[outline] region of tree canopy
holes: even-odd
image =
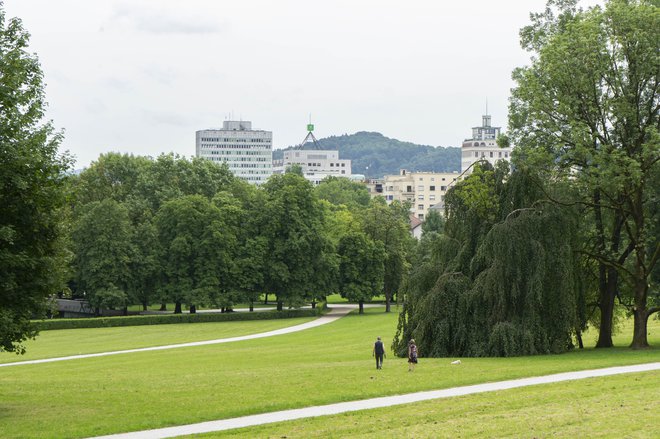
[[[37,333],[30,324],[30,318],[43,315],[46,310],[46,297],[62,290],[66,270],[66,252],[61,239],[61,209],[65,202],[65,173],[71,163],[67,157],[57,154],[62,135],[54,130],[52,123],[43,121],[45,104],[43,74],[36,56],[28,51],[29,36],[19,19],[7,19],[0,3],[0,203],[2,210],[0,217],[0,350],[23,352],[22,342]]]

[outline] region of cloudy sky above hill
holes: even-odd
[[[529,13],[542,11],[546,0],[465,0],[461,2],[366,0],[303,1],[299,0],[183,1],[161,0],[4,0],[6,17],[20,17],[31,36],[30,51],[38,54],[45,75],[48,115],[66,133],[62,147],[77,157],[77,168],[89,165],[102,152],[115,151],[154,156],[170,150],[188,157],[195,153],[195,130],[218,127],[228,118],[251,120],[254,128],[273,131],[275,149],[300,143],[306,134],[305,128],[311,114],[317,138],[361,131],[378,131],[391,138],[437,146],[459,146],[472,127],[479,124],[487,103],[494,125],[505,127],[512,68],[526,64],[529,56],[519,48],[518,30],[529,22]]]

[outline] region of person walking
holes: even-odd
[[[382,369],[382,367],[383,359],[385,355],[385,351],[384,346],[381,340],[381,337],[379,336],[376,341],[373,348],[372,352],[372,356],[374,356],[376,360],[376,368],[378,369]]]
[[[416,344],[414,339],[409,340],[408,349],[408,356],[409,372],[414,372],[415,368],[416,363],[417,365],[418,359],[418,352]]]

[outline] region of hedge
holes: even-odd
[[[33,322],[34,327],[40,331],[66,329],[112,327],[188,323],[195,323],[262,320],[307,317],[312,317],[321,315],[327,307],[325,303],[318,303],[316,309],[300,309],[275,311],[216,313],[196,313],[129,316],[88,318],[56,319],[42,320]]]

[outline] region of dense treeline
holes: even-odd
[[[272,176],[261,189],[232,176],[228,168],[202,159],[187,159],[172,155],[163,155],[155,159],[110,153],[102,156],[78,176],[71,177],[71,248],[73,252],[71,295],[87,299],[95,308],[121,309],[131,304],[175,303],[174,313],[181,313],[184,305],[194,312],[199,305],[231,310],[236,303],[253,303],[263,294],[275,296],[279,308],[324,300],[326,296],[337,292],[361,303],[378,294],[384,294],[391,301],[403,277],[406,242],[408,235],[406,208],[396,204],[387,207],[382,200],[371,200],[365,187],[345,179],[329,179],[316,188],[295,172]]]
[[[512,170],[477,166],[472,175],[455,185],[446,196],[446,222],[438,227],[441,233],[425,235],[415,256],[394,347],[403,354],[408,337],[415,337],[424,355],[508,356],[563,351],[582,341],[580,335],[589,322],[599,328],[597,347],[611,347],[616,314],[634,317],[631,348],[648,348],[647,320],[660,310],[659,271],[660,127],[660,9],[655,1],[612,0],[586,10],[576,8],[577,0],[549,1],[545,12],[531,15],[532,24],[521,30],[521,46],[532,54],[531,65],[514,70],[508,136],[497,139],[501,145],[515,144]]]
[[[400,169],[419,171],[450,172],[460,172],[461,149],[457,147],[436,147],[405,142],[389,138],[375,132],[358,132],[350,135],[333,136],[318,140],[321,149],[338,150],[341,158],[352,160],[352,173],[357,174],[362,174],[369,178],[381,178],[385,175],[398,175]],[[276,150],[273,154],[273,159],[281,159],[285,150]]]

